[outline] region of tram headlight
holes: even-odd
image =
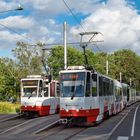
[[[66,113],[67,112],[70,110],[66,109]]]
[[[76,109],[77,112],[79,112],[79,109]]]

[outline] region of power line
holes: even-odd
[[[31,41],[31,39],[30,39],[18,32],[12,29],[5,25],[1,23],[0,24],[0,25],[9,30],[10,31],[11,31],[17,34],[23,38],[29,41]]]
[[[79,25],[80,25],[85,32],[86,32],[85,28],[83,26],[79,21],[78,19],[72,11],[69,6],[65,1],[66,0],[63,0],[63,2],[70,12]]]
[[[85,32],[86,32],[85,28],[83,26],[79,21],[78,19],[72,11],[70,7],[65,1],[66,0],[63,0],[63,2],[70,12],[76,21],[82,28],[84,31]],[[99,48],[100,47],[95,46],[98,48],[96,49],[99,49],[99,52],[100,51],[102,50],[100,49]],[[99,34],[104,35],[102,33]],[[91,42],[92,37],[90,40]]]
[[[53,46],[58,45],[62,45],[63,46],[65,44],[61,43],[49,43],[47,44],[47,43],[43,45],[45,46],[51,46],[55,45]],[[93,44],[97,42],[105,42],[103,40],[99,41],[98,40],[96,41],[90,41],[90,45],[92,42]],[[69,42],[66,44],[80,44],[80,42]],[[38,46],[38,44],[27,44],[30,46]],[[82,42],[85,43],[87,42]]]

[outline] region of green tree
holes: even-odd
[[[62,46],[57,46],[55,47],[54,47],[50,53],[49,58],[48,56],[48,60],[47,62],[49,67],[52,71],[53,76],[54,78],[58,78],[59,72],[59,71],[64,69],[64,47]],[[67,64],[68,66],[77,65],[82,65],[83,63],[83,57],[82,52],[77,49],[72,47],[68,47],[67,50]]]
[[[114,68],[114,66],[109,69],[111,69],[110,73],[115,77],[113,78],[119,79],[119,73],[122,72],[122,78],[123,82],[129,83],[130,79],[130,78],[137,82],[137,84],[139,84],[140,78],[140,72],[139,74],[140,68],[140,57],[136,55],[137,54],[132,51],[128,49],[123,49],[125,50],[121,50],[114,52],[114,54],[110,56],[111,64],[114,64],[115,66]]]
[[[43,70],[42,59],[42,52],[43,44],[39,43],[37,45],[33,46],[30,45],[23,42],[17,42],[17,46],[13,51],[13,53],[16,59],[18,66],[19,71],[20,69],[20,73],[21,77],[24,77],[28,75],[35,74],[41,74]]]
[[[16,88],[18,88],[14,86],[16,83],[19,84],[19,79],[18,81],[14,75],[16,75],[16,69],[15,71],[16,65],[12,59],[6,58],[2,58],[4,59],[0,59],[0,100],[6,100],[11,97],[15,97],[15,99],[17,95],[16,94]]]

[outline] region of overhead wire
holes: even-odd
[[[83,26],[79,21],[78,19],[72,11],[68,4],[64,1],[66,0],[63,0],[63,2],[70,12],[76,21],[82,28],[82,29],[86,32],[85,28]]]
[[[5,25],[1,23],[0,22],[0,26],[1,26],[9,30],[10,31],[11,31],[17,34],[23,38],[29,41],[33,41],[32,40],[18,32]]]
[[[62,0],[65,5],[73,17],[79,25],[80,25],[84,32],[86,32],[86,31],[83,25],[81,24],[76,16],[72,11],[70,7],[66,2],[65,0]],[[100,49],[99,48],[100,47],[95,46],[98,48],[96,49],[99,49],[99,52],[100,51],[102,50]],[[102,33],[99,34],[104,35]]]

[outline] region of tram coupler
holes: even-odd
[[[60,124],[62,124],[71,125],[73,122],[73,118],[68,118],[70,119],[64,118],[62,119],[60,119]]]
[[[68,120],[66,119],[60,119],[60,122],[58,123],[63,124],[67,124],[68,122]]]

